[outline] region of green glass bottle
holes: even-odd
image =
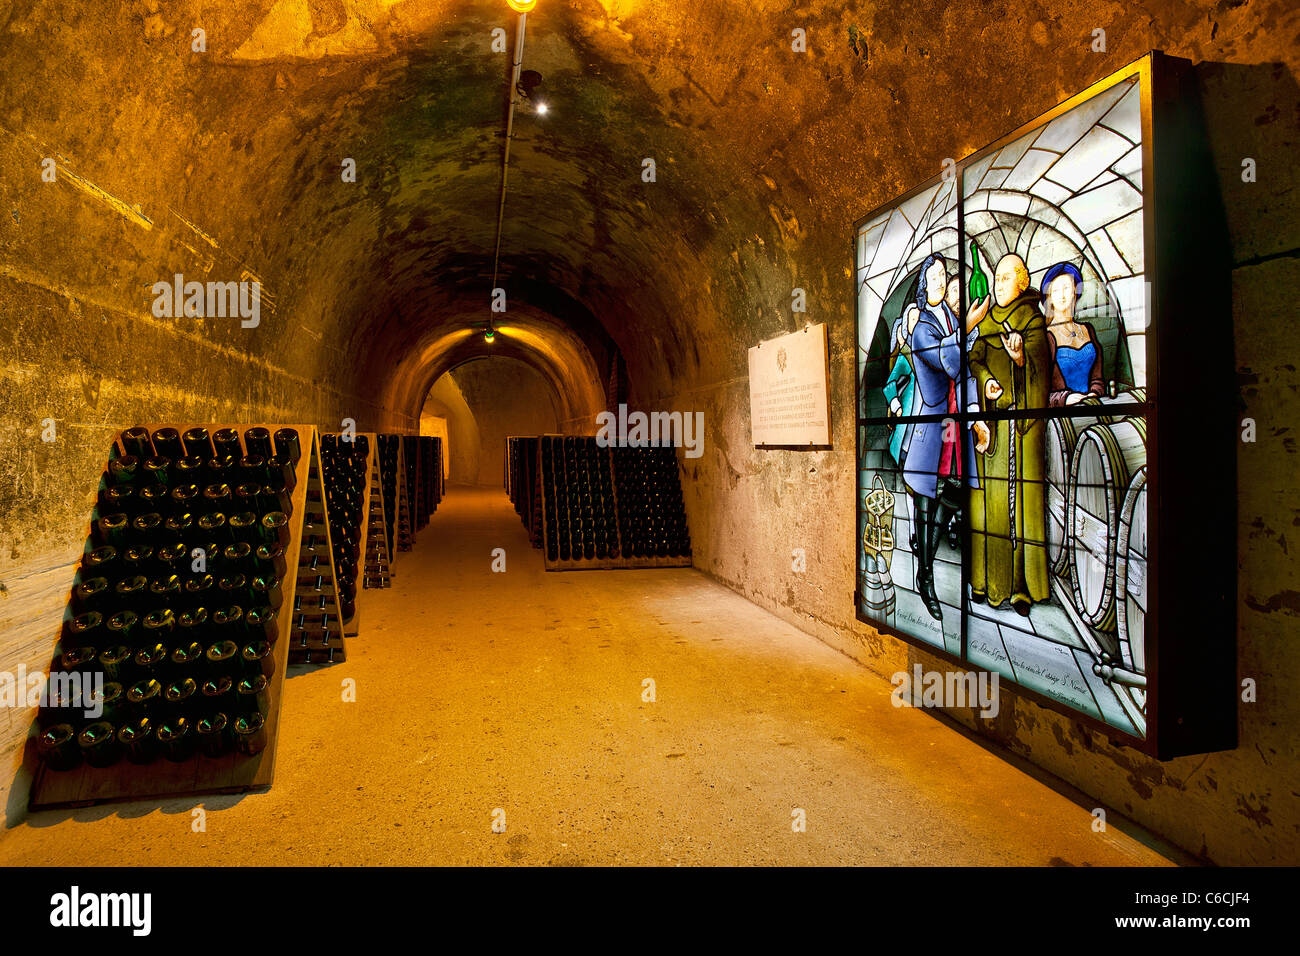
[[[968,286],[969,297],[972,303],[984,298],[989,294],[989,284],[988,279],[981,267],[979,261],[979,255],[976,243],[972,238],[970,245],[972,257],[972,271]]]

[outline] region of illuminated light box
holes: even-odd
[[[858,618],[963,667],[997,672],[1003,684],[1159,758],[1236,747],[1236,526],[1234,374],[1228,256],[1218,186],[1203,135],[1190,64],[1153,52],[860,220],[855,227],[858,506],[856,611]]]

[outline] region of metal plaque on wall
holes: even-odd
[[[752,443],[757,446],[829,446],[831,442],[829,410],[827,329],[825,324],[818,324],[759,344],[748,351]]]

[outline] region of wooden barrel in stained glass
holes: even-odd
[[[1133,476],[1121,508],[1116,571],[1117,589],[1116,606],[1117,628],[1122,660],[1131,670],[1145,674],[1145,621],[1147,585],[1147,469],[1143,465]]]
[[[1089,396],[1070,408],[1078,409],[1098,409],[1098,413],[1085,416],[1053,418],[1047,420],[1046,449],[1046,542],[1050,571],[1059,576],[1068,575],[1070,542],[1067,509],[1069,498],[1069,480],[1072,458],[1078,435],[1090,425],[1115,421],[1123,405],[1146,401],[1146,389],[1138,387],[1130,389],[1114,398],[1107,396]],[[1118,412],[1108,409],[1103,413],[1099,410],[1106,406],[1119,406]]]
[[[1117,622],[1116,601],[1116,571],[1121,512],[1133,475],[1146,464],[1145,425],[1141,419],[1126,419],[1121,421],[1091,425],[1079,434],[1071,462],[1068,514],[1070,542],[1068,550],[1071,589],[1074,606],[1085,623],[1102,630],[1115,630]]]
[[[1052,572],[1064,576],[1068,571],[1069,529],[1067,519],[1069,480],[1071,461],[1079,430],[1093,419],[1056,418],[1047,420],[1046,440],[1045,498],[1047,515],[1046,532],[1046,543],[1049,565]]]

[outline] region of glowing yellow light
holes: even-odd
[[[484,338],[487,343],[492,343],[495,338],[495,330],[489,326],[484,330]]]
[[[517,13],[524,13],[531,12],[536,5],[537,0],[506,0],[508,6]]]

